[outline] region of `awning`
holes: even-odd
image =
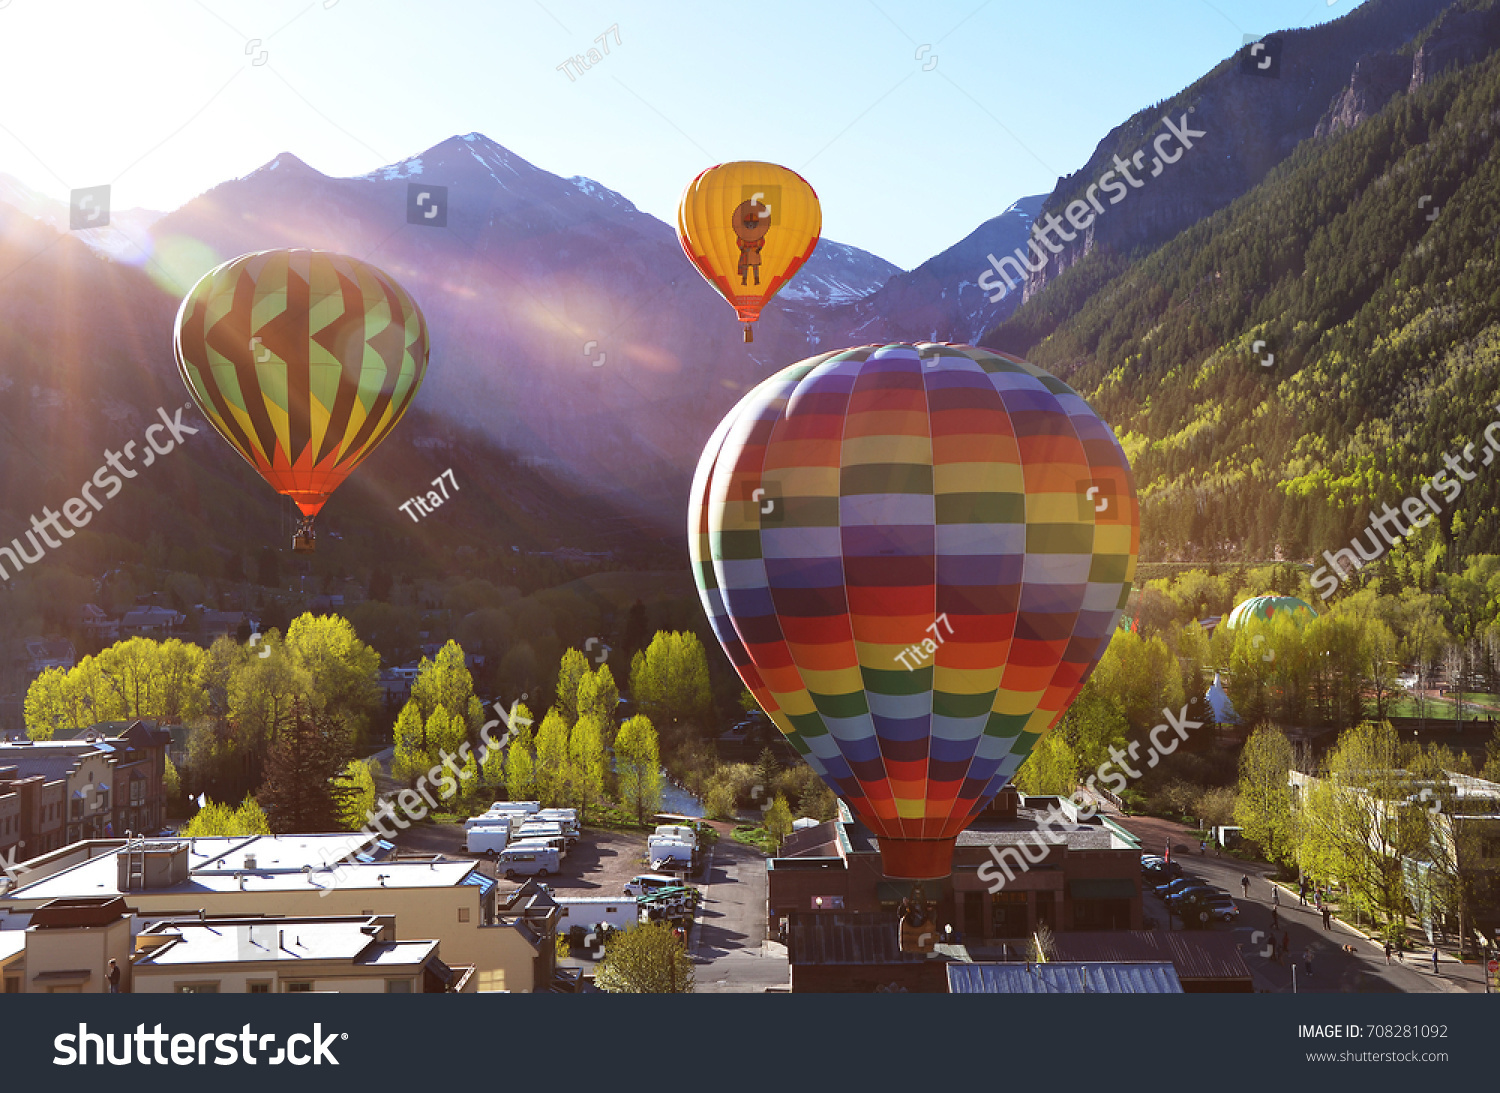
[[[1093,900],[1124,900],[1133,898],[1136,894],[1137,888],[1134,882],[1124,879],[1073,879],[1068,881],[1069,896],[1074,899]]]

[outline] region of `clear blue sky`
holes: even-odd
[[[549,172],[594,178],[670,224],[683,184],[710,163],[736,159],[771,159],[804,173],[823,199],[825,236],[863,247],[909,269],[957,240],[1020,196],[1050,191],[1058,175],[1076,170],[1106,132],[1139,108],[1176,92],[1242,45],[1243,35],[1323,22],[1351,11],[1355,0],[1059,0],[1047,4],[1017,0],[680,0],[201,0],[0,0],[0,170],[62,199],[70,188],[113,183],[113,206],[171,209],[222,180],[245,174],[286,150],[331,176],[361,174],[461,133],[478,130]],[[557,67],[614,26],[607,57],[572,80]]]

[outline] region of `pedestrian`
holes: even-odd
[[[109,994],[120,994],[119,986],[121,975],[121,971],[115,958],[108,961],[108,970],[107,977],[109,985]]]
[[[1396,943],[1397,957],[1399,962],[1404,964],[1404,959],[1405,941],[1404,937],[1398,937]]]
[[[1200,856],[1206,856],[1206,841],[1200,839]]]
[[[1273,906],[1279,907],[1279,885],[1273,884]]]
[[[1306,905],[1306,898],[1305,900],[1307,886],[1305,878],[1299,879],[1299,905],[1304,906]]]
[[[1434,947],[1431,956],[1433,968],[1433,973],[1435,976],[1439,974],[1439,951],[1437,947]]]
[[[1389,966],[1391,963],[1391,958],[1393,947],[1389,939],[1386,939],[1384,946],[1385,963]]]
[[[1271,927],[1273,931],[1278,927],[1279,922],[1278,910],[1274,905],[1271,912]]]
[[[1304,967],[1305,973],[1310,979],[1313,974],[1313,956],[1311,948],[1304,950]]]
[[[1241,879],[1242,890],[1245,898],[1248,898],[1248,894],[1250,883],[1248,875],[1243,875]]]
[[[1325,904],[1322,909],[1323,926],[1326,931],[1331,929],[1331,907]]]

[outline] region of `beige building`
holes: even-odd
[[[451,968],[440,959],[437,940],[396,941],[396,922],[390,915],[372,917],[198,919],[156,922],[138,934],[132,969],[132,992],[139,994],[230,993],[473,993],[478,980],[472,967]]]
[[[0,931],[27,926],[40,907],[52,900],[122,897],[140,924],[194,916],[311,918],[387,916],[395,919],[398,940],[438,941],[445,959],[475,968],[475,990],[525,992],[550,989],[555,969],[556,904],[540,893],[520,894],[505,906],[497,905],[495,881],[481,874],[477,861],[373,860],[377,841],[360,833],[180,839],[147,841],[100,840],[78,843],[30,862],[19,886],[0,897]]]

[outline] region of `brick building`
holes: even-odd
[[[1082,817],[1068,801],[1058,798],[1021,797],[1009,786],[958,839],[950,877],[920,884],[920,898],[932,904],[937,924],[948,926],[970,947],[1026,942],[1043,923],[1055,933],[1077,930],[1141,930],[1140,846],[1133,836],[1103,816]],[[913,882],[888,880],[881,872],[877,838],[840,803],[840,819],[795,832],[784,841],[781,855],[768,861],[768,919],[773,936],[790,933],[795,922],[817,915],[895,913],[904,899],[918,892]],[[1049,814],[1067,821],[1045,827]]]
[[[120,723],[99,727],[106,731],[86,733],[81,739],[0,742],[0,854],[14,861],[28,860],[79,840],[157,831],[165,818],[165,758],[170,734],[153,723],[136,721],[119,728]]]

